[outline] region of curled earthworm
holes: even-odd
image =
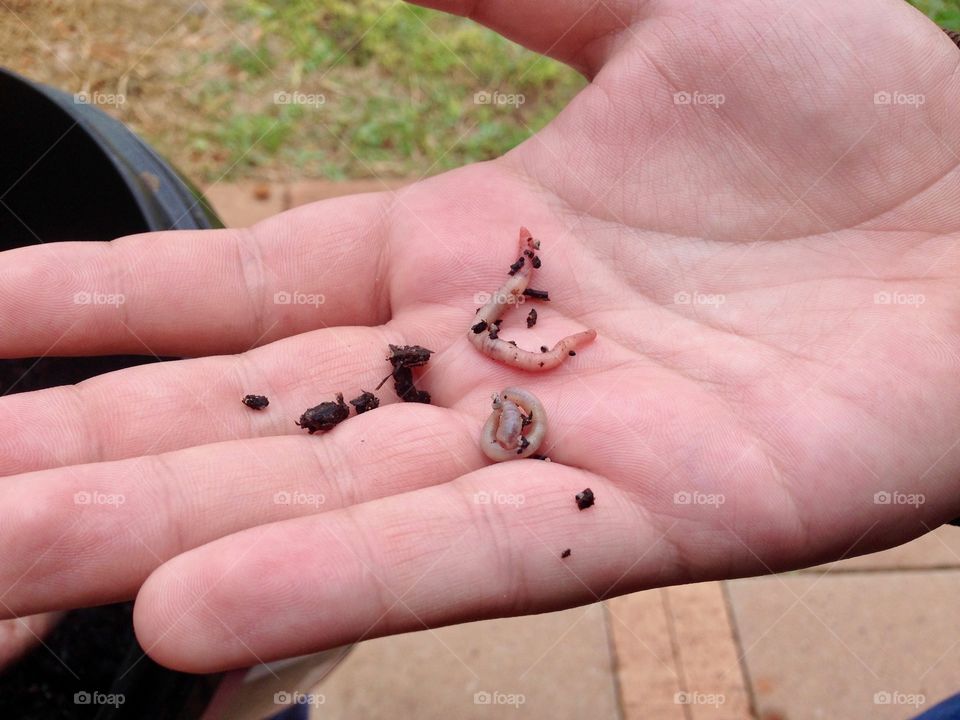
[[[519,388],[509,387],[493,397],[493,411],[488,418],[481,433],[481,449],[488,458],[496,462],[529,457],[534,454],[542,443],[547,431],[547,422],[546,413],[540,401],[530,392]],[[529,428],[527,434],[523,434],[524,428]]]
[[[519,235],[520,257],[511,267],[510,277],[506,282],[476,314],[474,323],[468,332],[468,338],[480,351],[491,358],[512,366],[529,371],[542,371],[557,367],[569,356],[574,355],[576,350],[592,342],[598,334],[593,329],[574,334],[561,339],[553,348],[538,353],[521,349],[514,343],[503,340],[498,337],[500,320],[506,308],[521,302],[518,298],[532,292],[527,290],[532,270],[540,266],[540,261],[536,253],[540,246],[525,227],[521,227]]]

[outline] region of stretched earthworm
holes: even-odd
[[[493,411],[486,421],[481,434],[481,449],[488,458],[496,462],[529,457],[534,454],[542,443],[547,431],[547,418],[542,403],[530,392],[519,388],[509,387],[493,398]],[[523,434],[524,427],[529,428],[527,434]]]
[[[532,352],[518,348],[516,344],[498,338],[499,322],[506,308],[521,302],[519,298],[525,295],[532,270],[540,266],[540,261],[536,253],[540,245],[525,227],[521,227],[519,234],[520,257],[510,268],[510,277],[506,282],[476,314],[474,323],[467,334],[470,341],[483,353],[491,358],[512,366],[529,371],[543,371],[557,367],[568,357],[574,355],[577,349],[590,343],[596,338],[597,334],[593,329],[574,334],[561,339],[553,348],[544,352]]]

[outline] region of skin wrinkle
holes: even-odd
[[[953,65],[949,73],[945,73],[939,80],[940,85],[944,90],[945,95],[950,96],[956,94],[949,90],[949,85],[953,84],[956,85],[960,80],[960,48],[944,33],[937,33],[946,39],[946,44],[950,49],[949,51],[953,60]],[[924,78],[927,76],[927,73],[932,72],[932,62],[923,72]],[[944,117],[948,115],[946,109],[943,113]]]
[[[174,481],[180,476],[170,467],[166,452],[161,454],[149,456],[152,465],[151,472],[144,473],[142,477],[159,478],[159,482],[152,483],[152,490],[161,490],[152,494],[165,508],[163,515],[166,521],[163,525],[164,531],[155,535],[164,542],[165,553],[157,553],[155,549],[144,542],[143,544],[153,556],[159,555],[159,564],[197,546],[197,542],[187,542],[186,527],[195,527],[192,523],[183,522],[186,509],[195,506],[190,502],[191,488]],[[198,524],[203,522],[203,510],[201,507],[198,519]],[[141,581],[146,579],[146,573]]]
[[[862,226],[881,221],[884,216],[895,212],[910,202],[922,199],[922,196],[947,179],[960,168],[960,156],[954,155],[958,161],[952,165],[941,175],[926,183],[913,194],[908,194],[901,200],[896,200],[892,205],[853,225],[836,230],[832,230],[828,232],[843,232],[849,230],[876,230],[872,228],[866,228]],[[885,230],[877,230],[882,232]]]
[[[632,3],[634,11],[633,16],[624,21],[617,13],[604,3],[605,9],[612,13],[621,24],[597,36],[586,40],[570,54],[570,60],[566,63],[592,83],[594,79],[607,63],[616,56],[619,49],[617,46],[623,46],[622,37],[624,33],[632,34],[635,27],[646,21],[648,18],[634,19],[643,13],[637,1]],[[597,49],[598,59],[587,60],[594,48]],[[649,0],[646,0],[643,5],[649,4]]]
[[[367,630],[368,633],[383,622],[390,628],[392,614],[400,603],[397,598],[403,598],[403,593],[397,593],[373,568],[396,568],[396,564],[376,563],[372,548],[371,538],[367,535],[366,530],[357,514],[362,505],[351,505],[343,508],[347,520],[352,528],[351,532],[335,536],[338,545],[346,546],[347,542],[344,538],[350,538],[349,547],[344,547],[344,551],[348,554],[348,563],[356,562],[362,575],[372,581],[364,584],[368,589],[372,585],[377,595],[379,610],[378,617]],[[357,538],[364,551],[365,558],[359,555],[356,543]],[[391,548],[396,544],[384,543],[382,547]]]
[[[736,123],[729,117],[716,109],[715,114],[728,130],[734,133],[741,144],[750,149],[757,158],[763,165],[763,169],[773,175],[774,184],[780,192],[785,188],[791,197],[780,196],[791,206],[791,211],[798,205],[803,202],[802,198],[825,177],[817,176],[814,183],[802,193],[797,193],[793,188],[789,187],[779,174],[772,169],[767,161],[762,158],[760,152],[761,148],[750,143],[746,139],[749,135],[741,123]],[[763,150],[771,152],[780,165],[791,167],[797,165],[795,157],[781,156],[777,151],[776,147],[767,147]],[[821,64],[822,57],[818,54],[810,52],[808,47],[804,44],[803,48],[807,55],[813,58],[815,64]],[[799,48],[792,33],[787,36],[791,47]],[[766,54],[766,48],[760,48],[769,59],[769,66],[775,66],[774,58]],[[756,27],[757,38],[762,38],[766,33]],[[750,23],[752,19],[741,15],[743,22]],[[782,108],[788,115],[791,108]],[[812,86],[812,90],[816,90],[817,86]],[[782,217],[777,223],[782,222]],[[795,60],[790,64],[796,64]],[[798,153],[794,151],[794,156]]]
[[[776,247],[781,250],[789,241],[799,247],[819,254],[824,257],[846,260],[850,260],[850,252],[842,253],[829,253],[830,245],[825,243],[822,235],[814,235],[796,239],[776,241]],[[871,281],[900,282],[914,282],[940,279],[928,274],[921,276],[912,276],[886,275],[882,277],[874,275],[865,276],[846,273],[842,275],[834,275],[827,278],[836,280],[857,279]],[[811,282],[807,279],[798,279],[785,282],[763,285],[751,282],[749,290],[764,290],[776,287],[786,287]],[[628,286],[643,294],[642,285],[634,284],[635,276],[624,273],[617,262],[612,267],[617,276],[625,280]],[[922,244],[904,244],[899,258],[904,259],[911,254],[915,254]],[[706,258],[700,265],[708,264],[730,248],[724,247]],[[950,240],[946,234],[928,233],[929,236],[924,244],[941,239]],[[668,245],[678,238],[666,238],[656,241],[660,244]],[[588,243],[584,247],[596,257],[602,258]],[[819,246],[806,242],[796,242],[807,239],[820,240]],[[849,230],[844,230],[831,233],[832,236]],[[683,272],[678,264],[677,271],[681,276]],[[841,247],[847,248],[841,242],[835,241]],[[719,276],[721,280],[727,277],[725,273]],[[817,278],[818,282],[822,282],[822,278]],[[653,241],[643,240],[648,244]],[[886,252],[896,252],[892,249]],[[694,239],[685,237],[684,240]],[[704,239],[704,243],[711,241]],[[764,241],[765,246],[770,245]],[[874,232],[886,232],[880,230]]]
[[[238,228],[233,231],[233,242],[238,264],[244,283],[245,297],[249,299],[250,317],[254,318],[253,326],[256,336],[248,338],[248,346],[261,343],[265,340],[265,333],[269,332],[266,322],[265,272],[262,253],[256,231],[252,228]]]
[[[760,335],[750,336],[737,331],[729,326],[719,326],[710,324],[705,316],[698,317],[686,314],[668,305],[661,305],[640,289],[629,282],[631,278],[625,275],[614,262],[616,276],[626,281],[628,286],[648,302],[650,308],[658,308],[669,312],[678,318],[694,322],[705,330],[711,330],[733,336],[742,340],[752,342],[794,358],[823,365],[823,361],[817,358],[801,355],[797,352],[771,344],[761,339]],[[810,281],[802,280],[788,282],[762,286],[751,286],[748,292],[752,293],[756,290],[805,284]],[[882,282],[905,282],[918,283],[925,280],[932,282],[935,280],[927,278],[881,278]],[[840,275],[829,278],[840,281],[855,278],[863,279],[876,282],[877,278],[862,278],[858,276]],[[599,257],[589,243],[584,245],[595,257]],[[741,293],[722,293],[727,296],[737,296]],[[590,314],[580,316],[586,321]],[[596,323],[597,328],[602,327],[602,323]],[[855,311],[851,311],[848,317],[853,315]]]
[[[511,596],[507,606],[514,608],[520,604],[519,597],[530,598],[531,594],[529,579],[520,549],[523,545],[514,545],[510,542],[511,534],[506,520],[507,514],[493,511],[497,505],[479,503],[474,500],[474,493],[486,489],[475,481],[457,479],[453,483],[459,491],[458,495],[467,511],[466,516],[472,518],[472,525],[480,537],[492,539],[485,543],[485,548],[494,550],[497,566],[488,577],[499,578],[503,588],[503,593]]]
[[[396,241],[391,233],[391,229],[398,226],[395,215],[398,202],[396,197],[404,188],[395,191],[390,195],[383,198],[378,214],[378,220],[373,237],[379,240],[379,246],[376,259],[374,264],[375,272],[372,284],[374,291],[374,303],[377,317],[381,324],[388,322],[394,316],[392,284],[389,280],[392,276],[389,270],[393,261],[393,245]]]
[[[918,197],[956,170],[960,162],[958,157],[958,161],[941,175],[928,182],[924,182],[920,188],[910,191],[905,191],[903,199],[895,199],[892,206],[877,213],[873,216],[836,230],[831,228],[830,232],[836,232],[856,228],[863,224],[870,222],[892,211],[913,199]],[[773,185],[777,188],[782,199],[794,208],[799,205],[807,206],[804,193],[798,194],[784,183],[776,174],[771,172],[774,176],[775,181]],[[732,121],[720,108],[716,108],[713,112],[727,129],[734,133],[740,142],[751,149],[754,155],[760,159],[756,148],[745,140],[744,129]],[[667,84],[672,92],[677,92],[679,88],[664,70],[656,63],[651,55],[638,45],[630,48],[643,56],[649,64]],[[798,237],[815,237],[823,233],[810,232]],[[814,213],[817,222],[824,224],[819,213]],[[794,239],[793,237],[774,237],[778,241]],[[659,232],[670,232],[664,229],[643,228]],[[731,241],[738,243],[750,243],[750,239]],[[664,23],[660,23],[669,33],[674,34]],[[595,85],[607,92],[602,82]],[[765,169],[769,170],[769,164],[762,160]],[[783,195],[784,188],[789,192],[790,196]],[[818,184],[824,178],[820,177],[814,184]],[[956,64],[960,67],[960,57]],[[637,225],[629,225],[640,229]],[[722,242],[731,242],[726,239]]]
[[[331,489],[335,489],[340,508],[354,505],[371,498],[361,498],[356,476],[350,469],[343,452],[337,452],[338,443],[335,439],[327,437],[317,438],[320,442],[312,442],[310,437],[301,437],[309,447],[317,470],[309,476],[317,480],[310,486],[325,496]],[[325,508],[317,508],[317,513],[326,512]],[[323,506],[329,505],[324,501]]]
[[[103,433],[105,424],[87,422],[80,424],[83,429],[82,445],[85,449],[94,448],[93,462],[99,461],[106,456],[104,451],[106,438]],[[68,394],[72,407],[68,409],[68,417],[81,418],[85,416],[85,408],[89,407],[89,403],[85,399],[85,394],[92,391],[88,381],[83,381],[74,385],[62,386]],[[50,453],[57,461],[56,467],[66,467],[59,453]],[[47,449],[47,443],[44,443],[44,448]],[[69,465],[75,464],[69,461]]]
[[[583,198],[586,209],[581,209],[567,198],[562,196],[556,188],[548,186],[540,177],[527,169],[527,164],[536,158],[530,158],[530,152],[521,152],[525,148],[533,147],[528,144],[535,140],[546,152],[553,156],[557,156],[557,152],[542,139],[539,135],[535,135],[500,158],[510,166],[515,168],[527,179],[546,195],[551,196],[556,201],[551,204],[557,214],[570,215],[582,224],[585,219],[603,220],[610,223],[619,222],[618,218],[601,218],[595,215],[586,215],[587,211],[597,206],[596,198],[590,197]],[[606,87],[599,83],[593,82],[580,93],[598,90],[605,99],[609,108],[615,107]],[[578,185],[584,186],[584,182],[575,175]],[[513,160],[518,157],[518,161]]]
[[[735,331],[731,328],[714,326],[706,322],[704,317],[689,316],[667,305],[659,305],[647,295],[638,292],[642,298],[648,301],[649,307],[667,311],[677,319],[691,322],[698,326],[705,331],[712,331],[736,338],[740,340],[755,343],[778,352],[783,355],[796,359],[822,364],[824,363],[816,358],[802,356],[797,353],[761,340],[759,336],[748,336]],[[704,378],[696,378],[688,375],[676,367],[664,365],[661,359],[647,351],[646,356],[665,369],[673,371],[688,379],[700,381]],[[589,313],[582,315],[585,319],[589,317]],[[596,327],[603,327],[599,322]]]
[[[775,449],[763,436],[764,429],[745,426],[739,421],[739,417],[726,394],[712,393],[711,397],[718,402],[727,412],[730,426],[735,427],[753,441],[753,445],[762,450],[764,457],[778,469],[780,478],[785,480],[787,476],[775,460],[776,453]],[[699,383],[703,384],[704,380],[695,376],[675,366],[668,366],[654,356],[648,354],[646,357],[653,361],[662,369],[687,382],[695,389]],[[721,385],[718,380],[711,380],[710,384],[716,387],[739,387],[739,385]],[[770,363],[765,367],[770,367],[776,364],[776,361]],[[746,447],[747,443],[741,445]]]
[[[122,271],[110,280],[110,288],[117,288],[112,292],[118,292],[124,298],[133,298],[132,294],[128,292],[129,288],[128,284],[130,279],[129,272]],[[120,325],[116,330],[132,334],[128,327],[135,327],[130,321],[129,310],[125,301],[114,306]],[[114,244],[117,240],[111,240],[106,244],[106,256],[117,255],[118,247]],[[118,270],[123,265],[111,263],[108,259],[106,263],[97,263],[108,268],[114,265]],[[134,339],[143,346],[142,341],[134,334]],[[145,347],[151,355],[155,355],[150,348]]]
[[[617,12],[623,8],[618,7],[616,12],[603,2],[605,9],[616,17],[621,24],[596,36],[587,39],[577,47],[561,55],[551,53],[562,39],[555,41],[554,45],[544,50],[544,54],[549,53],[551,57],[555,57],[591,81],[596,74],[609,60],[612,53],[608,52],[601,52],[598,60],[591,62],[586,61],[586,56],[591,48],[614,35],[620,36],[623,31],[640,22],[634,18],[642,14],[642,10],[648,5],[650,0],[637,0],[627,4],[627,8],[634,11],[633,16],[627,19],[631,22],[625,22]],[[481,0],[467,0],[468,3],[462,15],[467,18],[481,24],[486,25],[479,11]],[[589,18],[595,7],[591,7],[587,13],[582,13],[577,21],[570,29]]]

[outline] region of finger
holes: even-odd
[[[419,302],[403,311],[401,320],[380,328],[329,328],[291,337],[237,356],[219,356],[135,367],[91,379],[79,384],[0,398],[0,476],[48,468],[160,453],[190,446],[233,439],[303,432],[292,424],[304,410],[343,391],[348,401],[362,390],[372,390],[389,373],[388,344],[419,344],[437,351],[428,365],[414,374],[439,405],[450,406],[474,386],[483,371],[505,379],[510,373],[483,361],[462,337],[475,307],[470,302],[471,279],[453,273],[443,281],[463,285],[442,291],[463,299],[462,308],[450,303]],[[524,343],[533,348],[569,332],[562,296],[552,302],[561,309],[541,308],[541,318]],[[250,393],[268,395],[272,405],[260,414],[242,407],[239,398]],[[391,381],[377,394],[384,403],[397,400]],[[594,368],[604,364],[602,342],[590,352]],[[437,280],[431,275],[402,280],[422,288]],[[509,383],[498,381],[483,392],[494,392]],[[471,373],[465,374],[457,362],[470,361]],[[491,273],[503,271],[496,263],[488,264]],[[414,288],[401,290],[408,298],[418,291]],[[550,285],[555,288],[567,278],[563,275]],[[557,266],[548,272],[565,273]],[[417,263],[422,270],[429,260]]]
[[[18,549],[0,558],[0,614],[7,615],[84,606],[130,599],[150,572],[171,557],[228,534],[264,523],[329,511],[451,480],[486,463],[477,445],[478,421],[449,410],[421,404],[399,404],[355,417],[327,435],[274,438],[220,443],[161,455],[26,474],[0,482],[0,507],[5,508],[0,530],[0,546]]]
[[[326,326],[378,324],[389,316],[385,277],[386,210],[390,197],[386,192],[337,198],[297,208],[265,220],[249,229],[163,232],[127,236],[110,242],[54,243],[14,249],[0,254],[0,356],[85,355],[120,353],[191,356],[243,351],[289,335]]]
[[[63,617],[63,613],[45,613],[0,621],[0,673],[15,663],[31,649],[42,642],[43,638],[49,634]]]
[[[236,439],[303,433],[294,423],[306,409],[343,393],[347,402],[365,390],[372,390],[392,370],[387,360],[389,343],[406,344],[404,333],[388,328],[353,327],[321,330],[299,335],[235,356],[220,356],[138,366],[90,379],[75,386],[65,386],[0,398],[0,475],[160,453],[196,445]],[[435,401],[444,405],[445,389],[458,376],[449,372],[452,361],[473,349],[463,346],[435,353],[428,366],[416,372],[418,386],[435,393]],[[271,404],[260,412],[245,407],[240,401],[246,394],[266,394]],[[448,344],[434,332],[424,332],[416,341],[433,350]],[[390,381],[376,394],[383,404],[399,401]]]
[[[647,4],[618,0],[600,2],[596,0],[561,0],[550,5],[550,11],[545,14],[543,4],[534,0],[416,0],[416,4],[471,18],[528,48],[566,63],[592,77],[602,65],[614,45],[618,32],[626,30],[641,14]]]
[[[527,459],[486,468],[449,483],[336,511],[247,530],[176,557],[152,574],[140,591],[135,609],[135,626],[140,643],[158,662],[178,669],[202,672],[304,653],[371,637],[481,618],[545,611],[598,600],[614,587],[621,593],[675,577],[674,561],[658,530],[640,515],[629,499],[601,478],[577,469]],[[573,496],[589,484],[598,495],[596,507],[580,512]],[[514,503],[479,502],[479,491]]]

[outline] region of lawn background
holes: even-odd
[[[468,21],[394,0],[173,0],[155,4],[136,0],[4,0],[0,5],[0,63],[27,76],[85,96],[131,126],[192,179],[201,183],[252,177],[274,180],[418,176],[501,155],[547,123],[584,86],[584,80],[569,68],[525,50]],[[915,0],[914,4],[944,26],[960,29],[960,0]],[[485,92],[516,96],[523,104],[476,104],[474,94]],[[277,103],[278,93],[296,94],[307,103]]]

